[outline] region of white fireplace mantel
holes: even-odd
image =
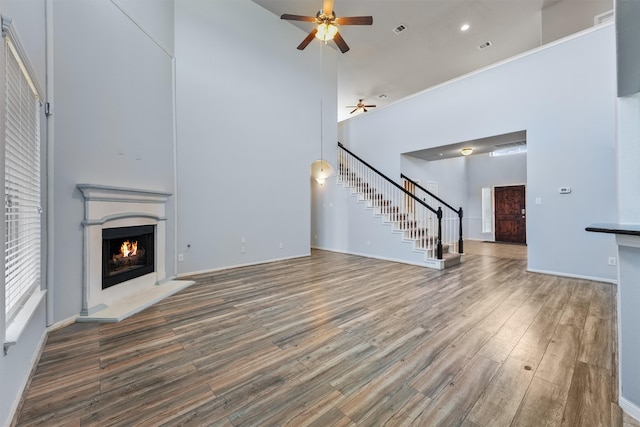
[[[117,187],[93,184],[78,184],[77,188],[81,191],[84,199],[84,218],[82,223],[84,231],[83,246],[84,262],[82,297],[82,308],[78,321],[116,321],[135,313],[193,283],[189,281],[167,280],[165,269],[166,241],[166,203],[172,193],[160,191]],[[135,226],[150,225],[155,226],[155,261],[154,272],[110,287],[102,290],[102,229]]]

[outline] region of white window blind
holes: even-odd
[[[6,78],[5,155],[5,313],[9,322],[23,303],[40,284],[41,268],[41,216],[39,96],[27,71],[10,38],[5,36]]]

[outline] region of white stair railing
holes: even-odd
[[[462,224],[463,212],[463,208],[456,209],[437,196],[403,174],[401,174],[404,188],[411,192],[419,199],[425,202],[428,206],[441,208],[443,213],[442,222],[442,243],[450,248],[447,250],[452,253],[463,253]]]

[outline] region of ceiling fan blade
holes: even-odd
[[[286,14],[282,14],[280,19],[288,20],[301,21],[310,22],[314,22],[316,21],[315,17],[311,17],[305,16]]]
[[[317,32],[317,29],[313,29],[302,42],[298,45],[297,49],[300,50],[304,50],[310,43],[314,38]]]
[[[373,21],[373,16],[355,16],[353,17],[342,17],[336,18],[336,25],[372,25]]]
[[[373,108],[377,106],[375,105],[364,105],[364,107],[371,108]]]
[[[367,109],[363,107],[363,112],[368,112],[368,110]]]
[[[326,14],[329,15],[333,12],[334,0],[324,0],[323,3],[322,11]]]
[[[338,47],[342,53],[345,53],[350,49],[342,37],[339,32],[337,32],[334,37],[333,39]]]
[[[357,111],[357,108],[355,109],[354,110],[349,113],[352,114]]]

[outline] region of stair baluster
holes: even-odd
[[[462,247],[462,227],[460,226],[460,240],[452,242],[443,239],[443,218],[445,218],[444,231],[455,226],[443,212],[442,208],[435,209],[410,191],[387,177],[347,149],[342,144],[338,142],[338,180],[358,194],[372,207],[388,221],[393,222],[395,229],[401,231],[406,239],[413,240],[416,249],[425,250],[427,258],[443,260],[445,248],[450,252],[458,252]]]

